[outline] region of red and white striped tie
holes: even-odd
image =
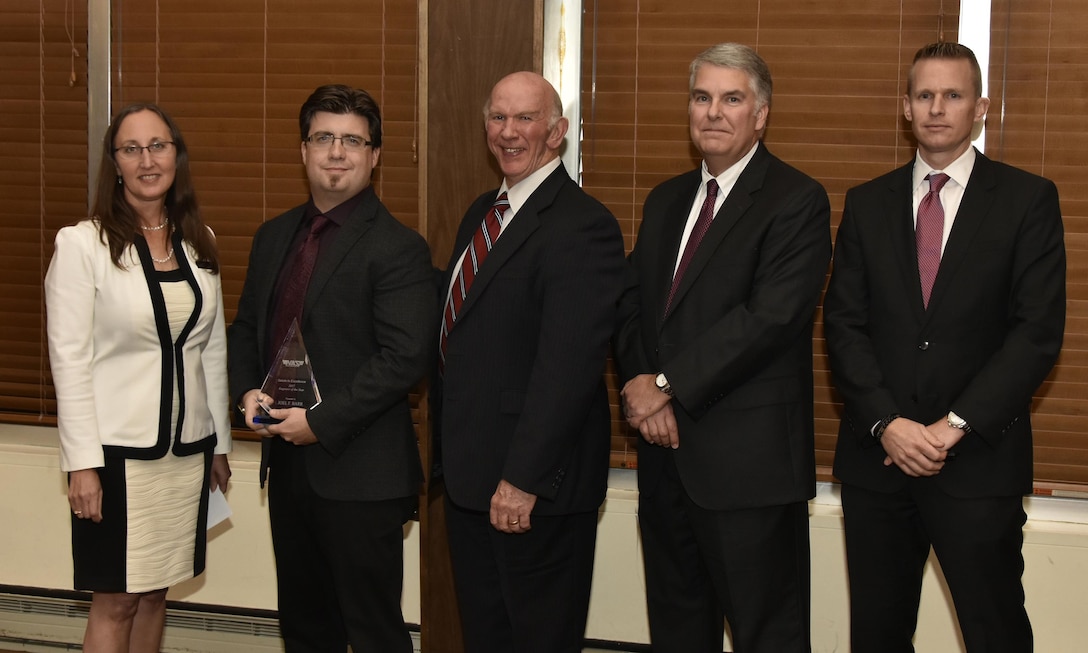
[[[449,332],[457,321],[461,307],[480,268],[500,235],[503,215],[510,205],[505,192],[497,198],[477,229],[467,249],[457,273],[454,277],[443,313],[440,335],[440,352],[441,364],[444,365],[448,336]]]

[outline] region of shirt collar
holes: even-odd
[[[315,217],[319,215],[323,215],[332,222],[339,227],[343,225],[366,196],[373,193],[373,186],[369,185],[352,197],[324,213],[318,210],[311,195],[306,207],[304,217],[304,222],[309,223]]]
[[[558,156],[552,160],[548,162],[519,182],[509,187],[505,178],[500,186],[498,194],[506,192],[510,205],[511,215],[516,214],[533,193],[561,164],[561,160]]]
[[[933,172],[942,172],[947,175],[962,188],[966,188],[976,159],[976,151],[973,145],[943,170],[936,170],[923,160],[921,156],[916,155],[913,171],[913,189],[926,182],[926,177]]]
[[[715,178],[720,189],[730,190],[740,175],[753,157],[759,146],[758,140],[747,153],[731,166],[716,177],[710,174],[705,160],[703,160],[701,165],[702,179],[702,184],[705,189],[706,184],[711,178]]]

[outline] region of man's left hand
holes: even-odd
[[[296,407],[281,409],[272,409],[268,411],[271,417],[284,421],[267,426],[267,430],[271,434],[282,438],[286,441],[296,445],[307,445],[317,443],[317,438],[308,425],[307,413],[305,409]]]
[[[535,494],[523,491],[505,480],[501,480],[490,502],[490,522],[493,527],[502,532],[513,534],[524,533],[531,529],[531,514],[537,498]]]
[[[622,389],[621,393],[625,415],[630,426],[640,430],[643,420],[657,413],[670,402],[671,397],[659,389],[655,382],[656,374],[640,374],[629,380]]]
[[[965,431],[961,429],[955,428],[948,424],[947,418],[943,418],[927,426],[927,429],[939,439],[943,443],[938,449],[948,452],[964,437]],[[950,456],[955,456],[953,452]]]

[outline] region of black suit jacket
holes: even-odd
[[[606,491],[611,419],[603,376],[617,301],[622,290],[624,262],[623,240],[616,220],[605,207],[581,190],[561,164],[537,189],[514,216],[481,267],[449,335],[441,386],[435,389],[446,489],[455,505],[485,512],[501,479],[538,496],[533,515],[558,515],[597,510]],[[456,262],[496,196],[495,190],[483,194],[469,207],[459,229],[450,262],[441,285],[443,300]]]
[[[306,447],[306,465],[311,485],[320,496],[333,499],[373,501],[417,494],[421,477],[420,459],[407,394],[424,376],[435,347],[437,315],[434,299],[434,278],[427,245],[420,235],[396,221],[372,192],[367,194],[330,244],[323,246],[312,275],[303,307],[302,333],[323,402],[308,412],[308,423],[320,442]],[[234,397],[261,386],[265,378],[270,307],[277,277],[306,208],[303,204],[263,224],[254,236],[247,274],[235,319],[228,330],[230,386]]]
[[[875,423],[893,412],[927,425],[953,410],[975,429],[954,447],[955,457],[933,478],[948,492],[958,497],[1001,496],[1030,492],[1032,481],[1032,444],[1029,414],[1032,395],[1050,371],[1062,345],[1065,310],[1065,252],[1057,191],[1053,182],[978,155],[944,252],[927,310],[923,306],[917,265],[912,204],[912,163],[849,191],[837,240],[834,269],[825,303],[824,318],[833,378],[846,406],[836,448],[835,474],[842,481],[885,492],[901,488],[909,478],[895,466],[883,466],[885,452],[869,431]]]
[[[639,490],[651,496],[672,455],[687,493],[699,506],[719,510],[768,506],[806,500],[815,494],[812,370],[812,319],[830,259],[829,202],[824,189],[814,180],[776,158],[761,143],[713,220],[679,287],[668,318],[662,318],[685,223],[702,180],[698,168],[660,184],[647,197],[638,239],[629,259],[639,286],[625,295],[624,312],[628,317],[617,336],[616,351],[624,378],[664,371],[675,393],[673,404],[681,444],[675,451],[639,442]]]

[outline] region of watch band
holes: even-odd
[[[899,413],[892,413],[880,420],[874,427],[872,431],[873,437],[879,441],[882,437],[886,429],[893,421],[901,416]]]

